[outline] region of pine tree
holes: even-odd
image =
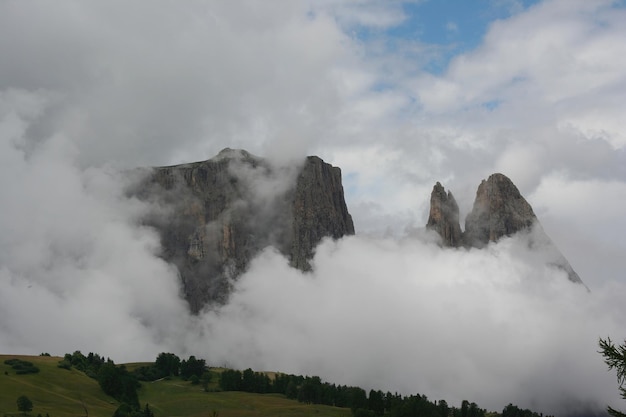
[[[624,386],[626,382],[626,339],[623,345],[616,346],[609,337],[605,340],[601,339],[599,340],[600,352],[604,358],[605,362],[608,366],[609,370],[616,369],[617,373],[617,380],[619,385],[619,389],[621,397],[626,400],[626,389]],[[615,417],[626,417],[626,413],[616,410],[609,406],[607,409],[608,413]]]

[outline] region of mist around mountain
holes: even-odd
[[[310,261],[318,244],[325,237],[338,238],[354,234],[354,225],[345,201],[340,168],[334,167],[313,155],[296,164],[276,166],[268,160],[251,154],[246,151],[226,148],[213,158],[205,161],[174,166],[139,169],[129,173],[131,184],[127,190],[127,194],[149,203],[151,210],[143,219],[144,224],[153,228],[159,233],[163,259],[177,267],[184,296],[192,312],[196,313],[208,305],[226,303],[234,280],[248,269],[251,260],[267,247],[271,246],[285,256],[293,267],[303,271],[311,270]]]
[[[368,0],[277,0],[272,2],[135,0],[129,1],[0,1],[0,281],[0,352],[103,352],[121,362],[151,359],[162,351],[205,358],[212,363],[313,375],[335,382],[459,401],[467,397],[489,409],[501,409],[503,400],[554,415],[622,405],[614,380],[596,353],[598,337],[624,337],[626,256],[626,118],[622,115],[626,93],[626,9],[622,1],[554,0],[469,2],[458,0],[451,19],[448,2]],[[297,167],[308,154],[341,168],[346,201],[358,235],[320,241],[305,273],[293,268],[279,248],[268,247],[250,258],[247,268],[232,285],[228,304],[190,313],[177,266],[166,261],[160,234],[144,220],[160,206],[128,196],[120,170],[209,160],[227,145]],[[428,198],[437,180],[455,195],[461,223],[472,210],[479,182],[497,172],[507,175],[532,207],[544,230],[590,291],[567,280],[568,273],[535,256],[529,236],[517,233],[477,248],[441,247],[440,235],[424,228],[429,214]],[[442,29],[440,41],[428,37],[428,27]],[[482,29],[466,42],[477,21]],[[260,197],[273,189],[258,186]]]
[[[12,192],[4,207],[0,307],[0,351],[23,353],[81,351],[105,351],[122,362],[141,361],[163,351],[206,358],[211,364],[318,376],[336,383],[408,394],[416,392],[456,404],[469,397],[487,409],[500,409],[509,402],[549,414],[569,415],[584,410],[603,410],[608,403],[618,408],[615,383],[597,356],[597,337],[621,334],[624,288],[617,284],[588,291],[584,286],[572,284],[565,271],[546,264],[533,249],[533,231],[504,236],[482,248],[441,248],[439,235],[423,227],[408,228],[403,236],[356,235],[320,241],[310,262],[311,270],[306,273],[292,267],[288,258],[271,245],[250,259],[249,267],[234,282],[227,304],[190,313],[177,268],[164,260],[159,232],[143,221],[157,206],[126,194],[124,175],[111,170],[81,170],[53,154],[53,147],[25,160],[16,152],[3,153],[13,167],[13,177],[2,179]],[[257,188],[268,198],[273,189]]]

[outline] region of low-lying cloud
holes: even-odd
[[[492,410],[499,410],[509,402],[560,415],[580,410],[581,405],[600,408],[613,397],[616,390],[614,378],[607,373],[597,350],[597,337],[620,333],[620,319],[626,310],[619,299],[626,294],[625,286],[613,284],[592,293],[568,280],[564,272],[540,262],[531,262],[538,258],[528,250],[523,236],[506,239],[483,250],[445,249],[417,238],[393,239],[350,237],[337,242],[325,241],[318,249],[313,274],[302,274],[287,267],[287,261],[269,249],[253,263],[251,271],[241,278],[230,304],[216,312],[205,313],[201,321],[213,339],[205,350],[212,363],[319,375],[331,381],[401,392],[406,394],[418,392],[432,399],[445,399],[456,404],[466,398]]]
[[[136,1],[85,2],[69,0],[54,3],[7,1],[0,6],[0,139],[0,353],[99,352],[119,362],[152,359],[161,351],[199,355],[213,364],[319,375],[330,381],[445,399],[457,405],[464,398],[496,411],[509,402],[550,414],[620,406],[615,380],[596,351],[598,337],[624,338],[624,305],[626,158],[623,116],[625,9],[613,1],[545,0],[491,24],[476,49],[454,56],[439,75],[426,70],[444,45],[424,45],[418,34],[389,43],[392,29],[405,20],[403,3],[384,0],[262,3]],[[314,153],[342,168],[349,207],[360,235],[319,246],[313,273],[303,274],[287,267],[287,261],[269,247],[237,283],[229,305],[192,317],[181,297],[178,271],[161,260],[158,234],[138,221],[153,208],[123,195],[123,179],[108,165],[130,168],[207,159],[229,145],[283,162]],[[537,260],[520,235],[479,251],[440,249],[423,229],[430,190],[436,180],[454,193],[463,215],[469,211],[478,182],[497,170],[509,176],[533,206],[545,229],[592,291],[568,282],[563,272]],[[270,183],[255,188],[262,200]],[[370,38],[358,36],[363,27],[372,29]]]
[[[157,233],[138,224],[146,204],[123,196],[121,177],[104,169],[78,169],[69,144],[59,136],[28,154],[20,146],[20,129],[14,129],[17,118],[3,117],[2,155],[4,159],[2,181],[3,215],[0,219],[0,351],[35,354],[45,351],[58,355],[75,350],[99,352],[118,361],[151,360],[161,351],[198,355],[214,365],[319,375],[327,381],[411,394],[418,393],[458,405],[465,398],[491,410],[499,410],[510,402],[547,413],[565,414],[579,412],[583,406],[598,411],[617,397],[614,377],[607,372],[597,349],[597,337],[621,336],[626,289],[622,283],[610,282],[590,293],[584,286],[570,283],[563,271],[548,265],[529,248],[526,235],[505,239],[484,249],[441,249],[429,233],[419,229],[409,236],[388,238],[357,236],[322,243],[317,250],[312,274],[291,269],[286,259],[270,247],[253,261],[249,271],[238,279],[229,304],[193,317],[179,294],[178,273],[158,257],[159,246]]]

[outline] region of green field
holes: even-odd
[[[117,402],[103,393],[95,380],[86,376],[82,371],[59,369],[56,364],[63,358],[57,357],[33,356],[0,355],[0,416],[23,416],[17,409],[16,398],[24,394],[34,403],[34,409],[28,414],[31,416],[70,417],[86,416],[85,408],[89,417],[111,417],[118,406]],[[352,415],[349,409],[317,405],[302,404],[278,394],[255,394],[240,392],[204,392],[201,386],[192,384],[176,377],[153,382],[143,382],[139,394],[141,405],[149,404],[156,417],[174,416],[209,417],[217,410],[219,417],[244,416],[313,416],[348,417]],[[32,362],[41,370],[36,374],[17,375],[9,365],[4,364],[5,359],[16,358]],[[209,388],[217,388],[217,375],[215,375]],[[127,369],[132,369],[136,364],[129,364]]]

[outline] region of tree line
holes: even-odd
[[[473,402],[464,400],[460,407],[449,406],[445,400],[431,401],[424,395],[416,394],[407,396],[373,389],[368,392],[361,387],[341,385],[322,381],[319,376],[307,376],[277,373],[272,378],[266,373],[254,371],[250,368],[243,371],[227,369],[219,374],[218,386],[221,391],[239,391],[262,394],[273,393],[282,394],[291,399],[310,404],[320,404],[351,409],[353,417],[486,417],[486,411]],[[66,354],[58,366],[67,369],[75,368],[96,379],[104,392],[121,402],[113,417],[155,417],[148,405],[142,409],[139,404],[138,393],[142,381],[153,381],[164,378],[179,377],[194,384],[202,383],[206,391],[212,377],[205,360],[191,356],[186,360],[182,360],[173,353],[160,353],[154,363],[137,368],[133,372],[129,372],[124,365],[117,365],[110,359],[90,352],[86,357],[79,350],[71,354]],[[544,417],[538,413],[509,404],[501,413],[501,417]]]
[[[404,396],[397,393],[386,392],[371,389],[368,393],[360,387],[333,384],[322,381],[320,377],[282,374],[276,374],[275,378],[270,378],[266,373],[256,372],[249,368],[243,371],[235,370],[225,370],[220,374],[219,387],[225,391],[240,391],[263,394],[268,393],[278,393],[283,394],[288,398],[311,404],[320,404],[346,408],[350,408],[355,417],[376,417],[380,416],[399,417],[486,417],[486,411],[478,406],[475,402],[463,401],[460,408],[448,405],[445,400],[431,401],[424,395],[419,394]],[[537,413],[510,404],[502,411],[502,417],[544,417]]]

